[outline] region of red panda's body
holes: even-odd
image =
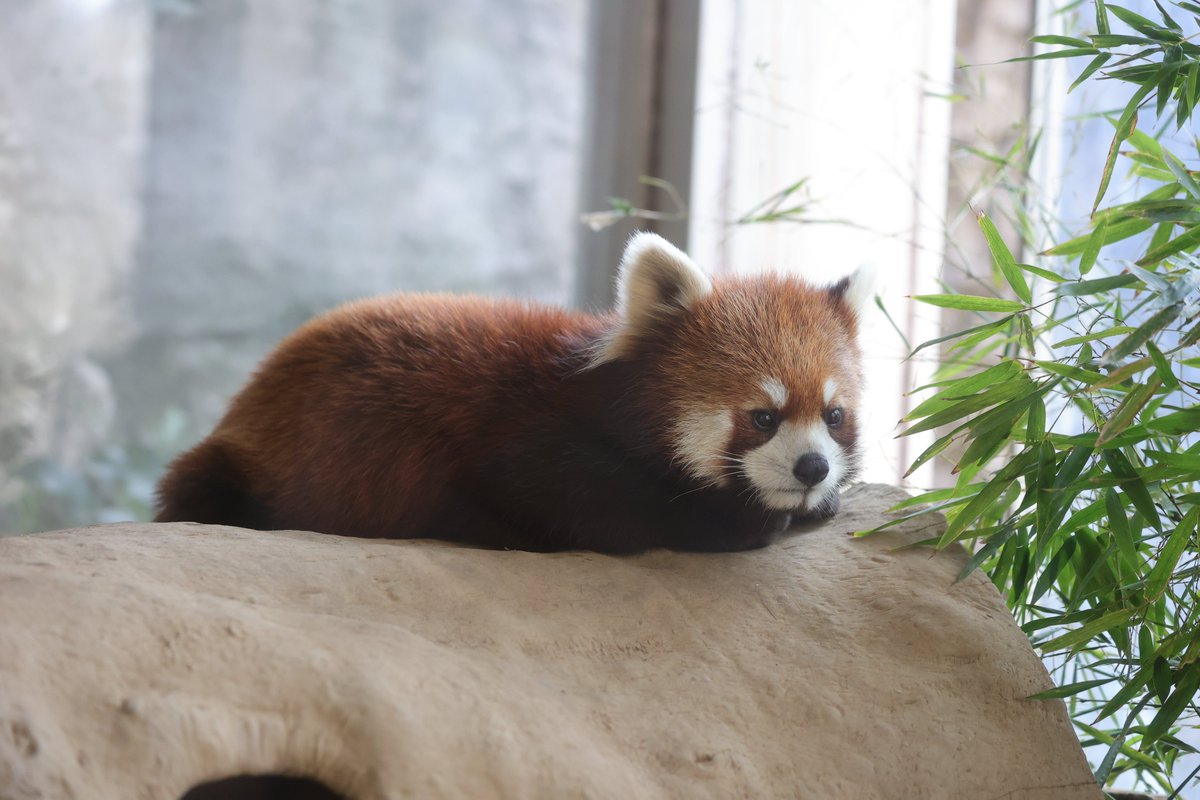
[[[209,437],[174,462],[159,487],[159,520],[191,520],[265,529],[305,529],[352,536],[441,538],[532,550],[581,548],[623,553],[662,545],[679,549],[724,550],[762,546],[796,515],[825,516],[837,509],[837,487],[853,473],[859,375],[855,309],[845,283],[819,290],[793,280],[765,277],[712,286],[676,249],[644,234],[632,242],[623,273],[623,315],[595,316],[513,302],[446,296],[400,295],[352,303],[314,320],[289,337],[265,362]]]

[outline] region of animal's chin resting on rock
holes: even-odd
[[[793,521],[824,520],[838,512],[838,491],[857,473],[862,375],[857,334],[860,314],[873,289],[863,270],[824,288],[779,274],[711,280],[685,254],[653,234],[632,237],[620,267],[617,310],[597,316],[520,302],[442,295],[395,295],[351,303],[315,319],[290,336],[269,356],[210,435],[171,464],[158,489],[158,521],[195,521],[264,529],[304,529],[351,536],[452,539],[500,548],[633,552],[661,546],[684,550],[738,550],[764,546]]]

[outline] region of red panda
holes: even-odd
[[[302,326],[268,357],[210,435],[171,464],[159,485],[157,521],[194,521],[264,529],[303,529],[350,536],[447,539],[501,548],[633,552],[659,547],[705,552],[763,547],[795,520],[831,517],[839,509],[838,490],[856,473],[862,365],[856,335],[861,311],[873,289],[863,269],[825,289],[780,275],[710,280],[686,255],[656,235],[641,232],[630,240],[620,266],[617,312],[597,316],[513,301],[439,295],[395,295],[349,303]]]

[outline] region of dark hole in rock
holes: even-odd
[[[180,800],[348,800],[316,780],[278,775],[243,775],[200,784],[187,792]]]

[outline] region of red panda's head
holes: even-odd
[[[770,275],[711,281],[686,255],[656,235],[641,233],[631,239],[620,267],[619,321],[595,355],[595,363],[628,360],[641,364],[637,401],[654,420],[662,438],[656,445],[670,450],[672,460],[703,483],[743,488],[767,508],[783,510],[816,510],[856,471],[862,377],[857,333],[859,318],[874,289],[872,277],[863,269],[829,287],[818,288],[792,277]]]

